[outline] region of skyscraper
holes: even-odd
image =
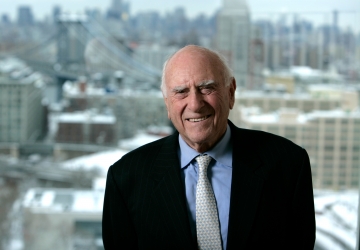
[[[225,56],[230,66],[233,70],[238,86],[246,86],[248,81],[248,64],[249,52],[248,54],[250,35],[250,15],[247,4],[245,0],[223,0],[223,5],[218,15],[217,24],[216,46],[218,51]]]
[[[108,9],[107,14],[107,18],[110,19],[123,20],[128,18],[129,14],[129,3],[125,3],[121,0],[112,0],[112,3],[110,8]]]
[[[27,6],[20,6],[18,9],[18,24],[21,26],[33,25],[34,21],[34,18],[32,12],[31,7]]]
[[[60,6],[57,5],[53,7],[52,14],[53,22],[55,23],[57,22],[59,17],[60,17],[62,11]]]

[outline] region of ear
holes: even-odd
[[[230,81],[231,81],[229,87],[228,86],[229,96],[229,108],[232,109],[234,105],[235,101],[235,97],[236,85],[236,81],[234,77],[232,77]]]

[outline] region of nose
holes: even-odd
[[[195,92],[191,92],[188,97],[188,102],[187,107],[193,112],[199,112],[204,105],[203,95],[199,92],[197,91],[193,91]]]

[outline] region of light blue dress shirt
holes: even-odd
[[[229,218],[230,200],[232,173],[232,153],[231,132],[228,125],[225,134],[219,142],[210,150],[203,153],[213,157],[208,167],[208,177],[213,189],[217,205],[222,239],[223,249],[226,249],[227,244],[228,226]],[[181,167],[181,175],[185,185],[186,196],[192,234],[196,239],[196,188],[198,177],[198,164],[194,158],[199,155],[199,153],[187,145],[179,134],[179,143],[180,145],[178,153]]]

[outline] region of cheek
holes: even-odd
[[[176,104],[172,103],[167,106],[167,113],[168,117],[171,121],[175,121],[179,119],[181,114],[179,112],[179,108]]]

